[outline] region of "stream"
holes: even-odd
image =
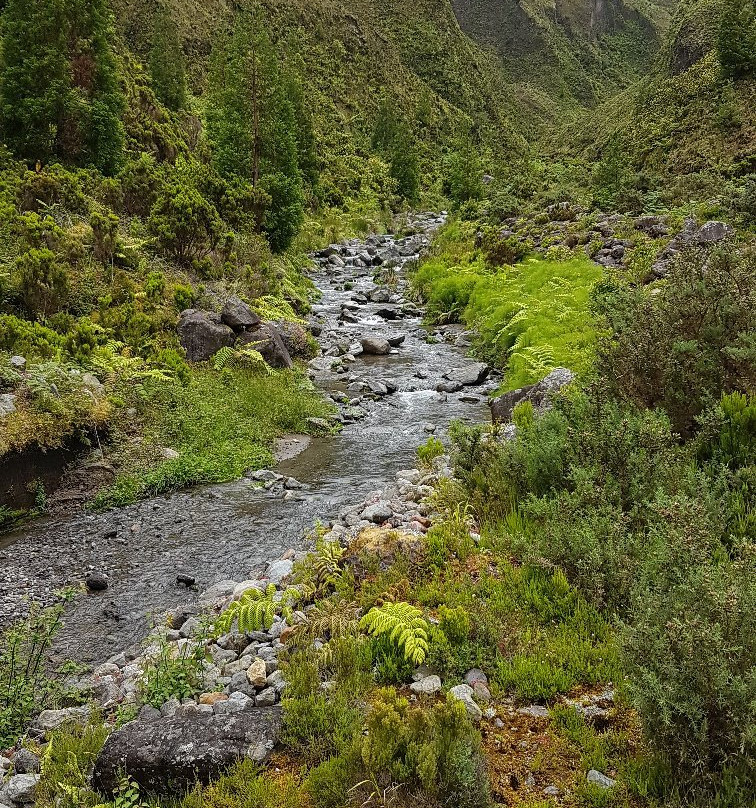
[[[360,241],[351,241],[319,254],[312,278],[323,294],[312,313],[322,330],[319,340],[324,353],[336,357],[338,345],[356,345],[363,337],[405,337],[401,345],[386,356],[346,356],[331,369],[327,355],[310,363],[315,383],[329,394],[345,393],[368,415],[346,426],[339,435],[312,439],[302,452],[280,463],[276,470],[299,481],[304,487],[283,496],[259,489],[251,479],[183,491],[108,512],[40,519],[0,539],[0,623],[23,615],[27,595],[49,602],[53,591],[81,581],[90,568],[105,571],[111,579],[107,591],[77,596],[69,606],[55,649],[58,658],[97,664],[138,641],[147,633],[148,621],[180,603],[191,603],[197,592],[176,584],[177,573],[195,576],[198,592],[221,579],[253,579],[263,566],[291,548],[301,548],[317,519],[325,523],[393,481],[398,470],[415,466],[415,449],[432,434],[442,438],[452,418],[475,422],[489,419],[486,396],[493,383],[468,386],[459,392],[437,393],[446,373],[476,368],[465,355],[467,341],[460,329],[432,330],[433,339],[421,324],[421,312],[408,305],[401,294],[404,284],[403,269],[428,243],[432,232],[443,223],[443,215],[419,214],[411,220],[417,233],[407,237],[376,236]],[[370,258],[392,267],[394,285],[377,294],[373,276],[378,267],[367,265]],[[382,382],[397,392],[368,401],[356,393],[362,383]],[[368,297],[387,297],[387,302],[363,302]]]

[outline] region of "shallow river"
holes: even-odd
[[[364,404],[368,417],[348,426],[337,436],[314,439],[303,453],[278,465],[278,470],[307,486],[288,501],[256,489],[250,479],[186,491],[110,512],[38,520],[20,531],[0,538],[0,620],[22,612],[24,595],[45,596],[65,583],[81,581],[88,568],[105,569],[111,580],[107,592],[79,596],[68,609],[64,628],[56,645],[59,656],[84,662],[100,662],[143,637],[149,619],[173,606],[191,601],[195,594],[176,584],[178,572],[195,576],[199,590],[223,579],[244,580],[291,547],[298,548],[316,520],[326,522],[337,517],[339,512],[393,481],[396,471],[414,465],[416,447],[427,439],[431,424],[441,437],[452,419],[480,421],[488,418],[484,386],[442,396],[435,391],[444,373],[468,363],[463,349],[445,341],[426,343],[418,315],[390,323],[375,313],[381,304],[362,305],[354,313],[355,323],[341,321],[342,304],[350,304],[354,295],[373,290],[373,269],[351,264],[366,245],[350,243],[344,267],[321,267],[312,275],[323,295],[314,312],[324,327],[321,342],[326,348],[340,337],[354,341],[365,336],[406,334],[406,339],[396,352],[384,357],[357,357],[345,373],[320,373],[315,381],[328,391],[344,390],[356,380],[386,380],[398,386],[398,393]],[[391,243],[371,240],[371,249],[392,247]],[[422,225],[429,231],[440,222],[426,218]],[[408,256],[400,258],[399,275]],[[397,246],[414,246],[412,239]]]

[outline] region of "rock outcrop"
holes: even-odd
[[[573,381],[574,375],[571,371],[565,368],[556,368],[538,383],[508,392],[494,399],[489,404],[493,423],[505,423],[510,421],[515,407],[522,402],[529,401],[537,412],[543,412],[551,408],[550,396],[563,388]]]

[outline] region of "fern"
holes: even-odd
[[[345,550],[335,541],[328,542],[320,541],[317,546],[313,564],[318,590],[322,591],[331,586],[335,587],[341,579],[343,573],[341,563]]]
[[[298,624],[295,629],[292,639],[293,644],[299,645],[305,642],[312,642],[317,638],[330,639],[356,635],[359,630],[359,620],[360,608],[356,602],[347,603],[339,599],[327,599],[320,602],[308,612],[306,622]]]
[[[276,588],[274,584],[270,584],[264,592],[253,587],[242,594],[240,599],[232,602],[216,620],[215,629],[217,633],[222,634],[230,632],[236,621],[239,632],[244,633],[270,629],[273,624],[275,615],[279,613],[289,621],[293,611],[292,605],[301,598],[299,590],[292,588],[285,591],[279,601],[275,600]]]
[[[250,347],[239,350],[227,346],[223,346],[214,356],[212,360],[213,369],[218,372],[223,371],[226,367],[241,368],[246,368],[269,375],[273,375],[273,369],[269,366],[260,352]]]
[[[422,614],[421,610],[405,602],[387,603],[379,607],[372,608],[360,621],[360,628],[375,636],[386,636],[402,650],[406,659],[416,665],[421,665],[424,661],[428,652],[428,625]]]

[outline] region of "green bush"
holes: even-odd
[[[161,250],[179,263],[187,264],[206,257],[217,245],[221,237],[222,223],[215,207],[205,199],[199,191],[190,186],[180,185],[170,187],[160,194],[151,211],[148,224],[149,229],[156,238]]]
[[[66,266],[60,262],[55,253],[48,249],[33,249],[20,256],[17,263],[17,270],[20,276],[19,283],[26,308],[33,319],[44,320],[64,306],[68,292],[68,276]]]

